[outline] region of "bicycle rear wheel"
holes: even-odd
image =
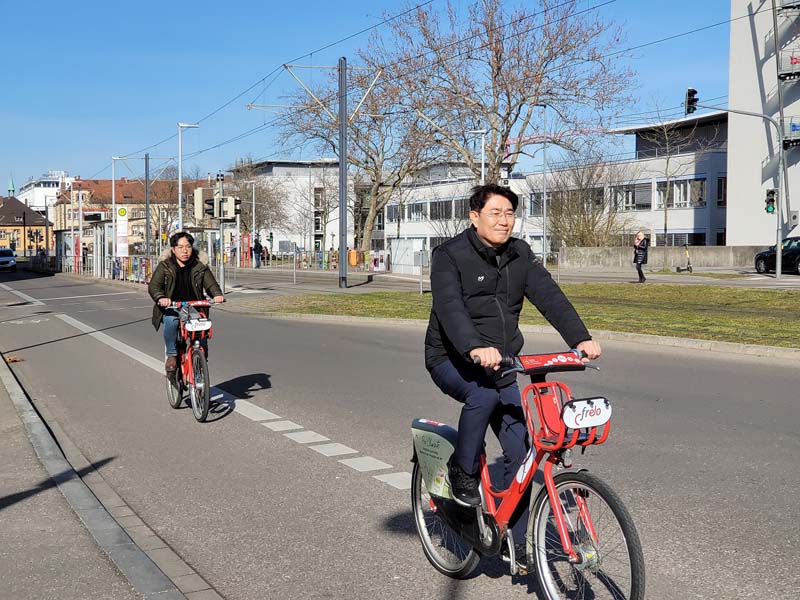
[[[480,560],[478,553],[438,516],[436,507],[432,503],[424,482],[419,464],[415,462],[412,474],[412,508],[417,530],[426,556],[433,566],[443,574],[456,579],[466,578],[475,568]]]
[[[585,472],[556,474],[554,480],[562,512],[573,548],[582,560],[579,564],[571,564],[563,549],[547,490],[543,487],[537,496],[530,512],[527,535],[528,564],[534,564],[542,597],[551,600],[582,598],[622,600],[643,600],[645,596],[645,567],[640,540],[630,515],[615,492],[600,479]],[[581,505],[585,506],[589,518],[580,516]]]
[[[208,414],[210,401],[210,389],[208,365],[202,349],[194,349],[192,352],[192,367],[194,379],[194,383],[189,385],[190,397],[192,411],[197,421],[202,422],[206,420]]]

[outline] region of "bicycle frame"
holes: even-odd
[[[200,332],[196,332],[187,330],[183,321],[180,321],[179,325],[178,362],[180,366],[183,381],[192,386],[195,386],[194,375],[194,370],[192,367],[192,353],[200,347],[200,341],[203,339],[210,339],[212,336],[212,329]],[[184,307],[190,306],[197,308],[209,307],[214,301],[199,300],[201,301],[185,301],[175,302],[170,306],[179,310]],[[207,313],[198,311],[206,319]]]
[[[580,441],[581,432],[574,429],[567,440],[567,428],[561,417],[562,398],[573,399],[568,387],[560,382],[536,382],[526,386],[520,396],[529,434],[533,444],[524,462],[518,470],[512,483],[504,490],[496,490],[492,485],[485,453],[480,455],[480,473],[484,496],[484,511],[494,519],[503,535],[507,532],[510,519],[532,483],[533,476],[541,464],[545,484],[564,552],[571,562],[580,562],[579,557],[573,548],[553,478],[553,466],[565,462],[564,452],[577,444],[584,446],[604,443],[610,432],[610,421],[603,426],[602,435],[597,436],[597,426],[589,428],[586,437]],[[584,499],[577,495],[576,500],[581,521],[593,539],[597,542],[597,535]],[[532,394],[540,428],[535,427],[530,403],[528,397]],[[497,500],[501,501],[498,509]]]

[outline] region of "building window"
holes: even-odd
[[[427,204],[424,202],[417,202],[408,205],[408,220],[413,221],[420,221],[424,220],[427,216]]]
[[[658,197],[657,206],[658,209],[664,209],[665,199],[667,203],[667,208],[702,208],[706,206],[705,186],[706,181],[704,177],[701,179],[670,181],[671,191],[670,198],[666,198],[667,187],[665,182],[657,182],[657,193]]]
[[[403,220],[403,210],[400,209],[403,208],[399,205],[388,205],[386,211],[386,217],[388,222],[395,222]]]
[[[315,216],[314,219],[314,232],[318,232],[322,231],[322,221],[320,216]]]
[[[0,239],[4,240],[7,238],[7,234],[6,231],[2,230],[4,231],[0,231]]]
[[[441,201],[434,201],[430,203],[430,219],[435,221],[448,220],[452,219],[452,202],[449,200],[443,200]]]
[[[727,177],[719,177],[717,180],[717,207],[727,207]]]
[[[692,246],[706,246],[706,236],[705,232],[698,232],[696,233],[667,233],[666,241],[668,246],[682,246],[685,244]],[[656,246],[664,246],[664,233],[656,233]]]
[[[612,205],[616,207],[618,211],[649,211],[652,207],[652,190],[650,181],[645,183],[633,183],[615,186],[612,186],[610,190]]]
[[[23,217],[21,216],[15,216],[15,222],[23,222]]]
[[[543,196],[542,192],[532,192],[530,195],[530,199],[529,203],[528,214],[529,217],[539,217],[543,216]]]
[[[722,231],[717,231],[716,236],[716,245],[719,246],[725,246],[726,244],[726,230],[720,230]]]
[[[313,192],[314,196],[314,206],[315,210],[320,210],[324,208],[324,188],[315,187]]]
[[[469,198],[462,198],[454,200],[454,214],[455,218],[459,220],[466,219],[469,217],[470,208],[469,207]]]

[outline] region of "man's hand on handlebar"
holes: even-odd
[[[160,298],[157,302],[160,307],[165,308],[169,307],[172,304],[172,300],[168,298],[164,297],[165,298]]]
[[[215,304],[219,304],[224,303],[224,297],[223,295],[213,296],[213,300]]]
[[[502,357],[500,353],[496,348],[490,347],[486,347],[484,348],[475,348],[469,351],[469,355],[475,364],[480,364],[483,368],[492,369],[496,371],[500,368]]]
[[[602,353],[602,350],[599,343],[593,340],[586,340],[576,345],[576,350],[581,351],[586,355],[581,359],[585,363],[600,357]]]

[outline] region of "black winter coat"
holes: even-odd
[[[516,355],[521,351],[524,341],[518,325],[524,298],[528,298],[561,335],[570,348],[591,338],[577,312],[547,271],[534,256],[528,243],[511,237],[497,262],[495,250],[484,245],[472,226],[466,231],[438,246],[433,253],[431,272],[433,304],[425,341],[425,362],[428,370],[448,359],[456,363],[471,365],[467,354],[474,348],[495,347],[504,355]],[[502,385],[513,382],[515,378],[514,374],[495,382]]]
[[[634,244],[634,251],[633,262],[637,264],[647,264],[648,260],[648,247],[649,243],[646,237],[642,239],[639,245]]]

